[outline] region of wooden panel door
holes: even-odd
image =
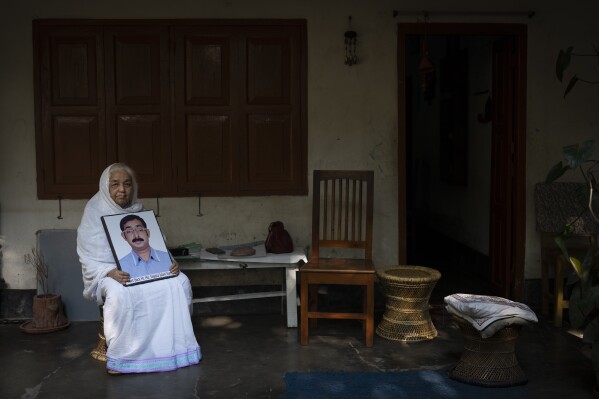
[[[281,189],[289,192],[294,190],[301,191],[302,181],[305,171],[300,167],[302,163],[301,106],[300,96],[301,85],[300,72],[301,60],[300,31],[299,27],[282,27],[256,27],[249,30],[241,39],[243,67],[242,75],[247,78],[240,94],[242,146],[246,151],[240,154],[240,190],[251,192],[255,190],[277,194]]]
[[[180,191],[194,192],[199,195],[224,193],[234,191],[238,180],[237,148],[239,125],[237,119],[233,117],[239,100],[238,96],[239,72],[237,54],[237,40],[235,30],[230,27],[195,27],[175,27],[175,44],[177,51],[175,57],[175,100],[176,126],[175,141],[177,157],[177,184]]]
[[[172,191],[171,186],[172,169],[171,160],[169,77],[170,70],[169,65],[168,31],[167,26],[117,27],[107,27],[104,34],[106,64],[112,66],[106,70],[106,100],[108,156],[110,162],[115,161],[127,163],[136,172],[140,187],[140,196],[158,196]]]
[[[97,182],[106,162],[105,154],[102,38],[101,27],[91,26],[73,28],[68,27],[44,26],[34,33],[39,60],[36,64],[36,74],[39,78],[39,91],[35,95],[40,99],[37,120],[37,148],[38,197],[42,199],[55,198],[62,195],[71,198],[87,197],[89,192],[97,192]]]
[[[512,215],[514,199],[514,164],[513,155],[515,120],[514,108],[515,102],[515,66],[514,39],[510,37],[506,37],[495,42],[493,48],[492,83],[493,113],[492,138],[491,172],[490,237],[489,254],[491,266],[491,289],[493,294],[508,298],[512,296],[511,288],[514,276],[513,268],[515,263],[513,257],[513,224]]]

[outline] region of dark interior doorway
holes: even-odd
[[[438,301],[448,294],[459,292],[499,295],[518,299],[522,294],[524,241],[518,242],[518,237],[524,237],[524,123],[524,97],[522,89],[525,71],[518,71],[513,76],[502,65],[503,59],[520,61],[512,65],[517,69],[525,64],[518,57],[525,46],[525,29],[514,25],[442,24],[401,24],[399,31],[398,56],[400,120],[399,155],[400,210],[399,214],[400,262],[429,266],[441,271],[443,276],[433,294],[433,300]],[[507,57],[497,52],[497,43],[509,40],[518,56]],[[496,103],[513,107],[513,112],[507,114],[502,110],[493,109]],[[510,91],[502,87],[509,84]]]

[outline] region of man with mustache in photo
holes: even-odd
[[[128,243],[133,248],[131,252],[119,260],[122,271],[128,273],[130,278],[134,278],[164,272],[168,272],[172,264],[172,261],[168,253],[151,247],[149,239],[150,237],[150,231],[147,227],[146,223],[140,216],[134,215],[126,215],[120,222],[121,235]]]

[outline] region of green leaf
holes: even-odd
[[[593,248],[589,248],[586,253],[585,258],[582,264],[583,270],[586,272],[590,273],[595,262],[597,258],[597,253],[599,253],[599,251],[597,251]]]
[[[581,280],[579,276],[575,273],[570,273],[566,281],[566,285],[569,286],[577,284],[581,282]]]
[[[566,259],[569,257],[565,241],[568,235],[567,229],[567,225],[562,231],[562,232],[554,237],[554,240],[556,244],[561,250],[563,254]]]
[[[573,88],[578,81],[579,80],[577,76],[578,75],[574,75],[569,82],[564,93],[563,97],[565,98],[567,95]]]
[[[595,299],[595,300],[599,300],[599,286],[595,286],[597,285],[590,287],[586,294],[589,297],[591,297]]]
[[[580,162],[586,162],[592,159],[595,149],[595,141],[593,140],[586,140],[580,144],[579,155]]]
[[[599,373],[599,342],[595,342],[598,340],[595,340],[592,346],[591,352],[591,356],[593,364],[594,369],[596,373]]]
[[[568,224],[564,226],[564,228],[562,234],[564,237],[564,239],[566,239],[571,236],[574,232],[575,229],[573,224]]]
[[[586,327],[583,334],[583,338],[585,341],[592,342],[599,340],[599,319],[595,317],[594,319],[590,321],[588,325]]]
[[[568,258],[570,264],[573,268],[576,273],[581,279],[581,280],[585,281],[582,266],[580,260],[575,257],[570,257]]]
[[[598,318],[594,316],[591,321],[588,320],[589,315],[595,314],[599,298],[599,290],[595,289],[598,287],[593,287],[585,292],[584,295],[580,285],[575,285],[570,296],[569,315],[572,327],[577,328],[586,327],[585,322],[592,322]],[[589,339],[593,340],[590,336]]]
[[[579,144],[569,145],[562,148],[563,155],[569,168],[575,169],[591,159],[593,155],[594,151],[594,140],[588,140]]]
[[[551,183],[557,180],[558,179],[567,172],[570,168],[567,166],[565,166],[561,161],[552,167],[547,176],[545,180],[546,183]]]
[[[564,258],[568,260],[568,264],[571,265],[573,270],[580,279],[584,281],[584,277],[582,265],[579,259],[575,257],[570,256],[566,244],[566,238],[571,234],[573,227],[572,225],[566,225],[560,234],[554,237],[554,240],[559,248],[561,249]]]
[[[587,308],[585,304],[584,300],[581,299],[581,289],[580,285],[576,285],[573,289],[570,299],[569,312],[569,316],[572,327],[577,328],[581,328],[586,320]]]
[[[570,257],[569,256],[566,245],[566,241],[571,237],[574,231],[574,228],[572,224],[565,224],[559,234],[554,237],[555,244],[559,247],[566,258]]]
[[[560,49],[556,62],[556,75],[559,81],[562,82],[563,76],[564,71],[568,68],[571,58],[571,54],[573,50],[573,47],[569,47],[566,51]]]
[[[599,217],[599,194],[596,190],[591,201],[591,205],[592,209],[595,214],[595,215]]]

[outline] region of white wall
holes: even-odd
[[[416,15],[393,18],[392,10],[446,10],[450,7],[442,0],[421,1],[417,5],[390,0],[272,0],[250,1],[149,0],[131,1],[30,0],[5,2],[0,17],[0,206],[0,235],[4,241],[1,274],[10,288],[34,288],[35,280],[33,270],[23,262],[23,257],[35,243],[35,230],[77,227],[86,201],[63,201],[63,219],[58,220],[58,202],[36,200],[35,146],[31,20],[42,18],[306,18],[308,30],[308,127],[309,145],[308,168],[366,168],[375,170],[375,261],[379,266],[397,262],[397,105],[396,26],[400,20],[416,22]],[[579,1],[580,6],[569,11],[545,1],[487,1],[455,0],[451,5],[454,9],[468,11],[495,11],[534,10],[537,14],[532,20],[519,16],[431,16],[431,22],[513,22],[529,24],[527,175],[527,236],[526,277],[539,277],[539,258],[532,203],[532,187],[559,157],[561,146],[597,135],[599,120],[597,109],[599,90],[580,86],[565,103],[561,97],[561,88],[553,76],[553,63],[558,49],[571,44],[588,49],[599,33],[595,18],[599,7],[596,0]],[[194,240],[206,245],[221,244],[264,238],[269,221],[283,220],[298,246],[309,244],[310,224],[310,197],[286,197],[206,198],[202,200],[203,217],[197,218],[197,198],[162,199],[160,205],[160,223],[171,244]],[[349,15],[353,15],[353,27],[358,33],[359,65],[347,68],[343,63],[343,36]],[[144,200],[147,207],[155,208],[155,200]]]

